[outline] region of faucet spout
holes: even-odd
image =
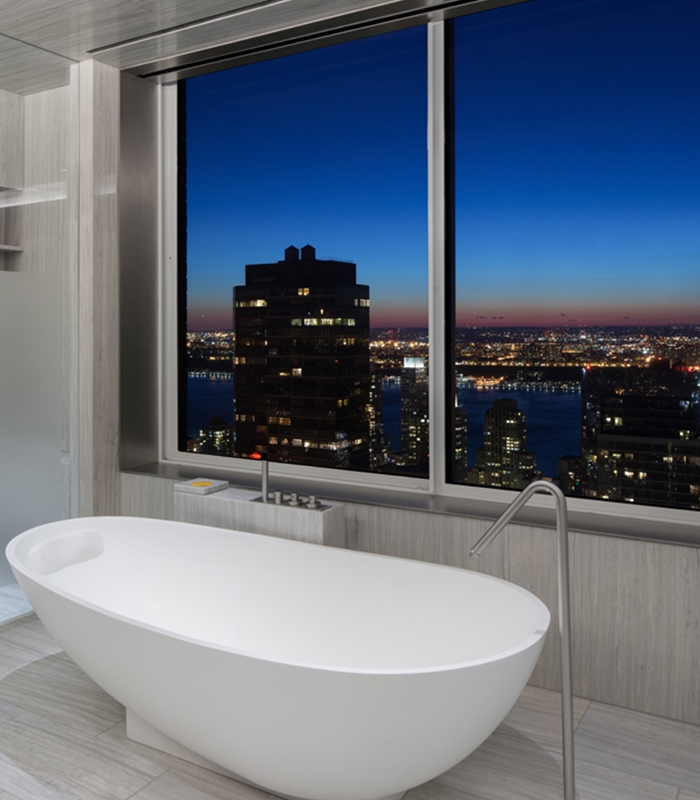
[[[543,480],[536,480],[526,486],[493,524],[487,530],[484,534],[471,549],[469,555],[473,557],[481,555],[484,551],[497,537],[518,512],[535,493],[547,493],[555,497],[557,529],[560,534],[562,526],[568,534],[568,527],[566,499],[560,488],[551,482]]]
[[[549,481],[537,480],[527,485],[503,513],[488,529],[470,551],[470,557],[478,556],[490,545],[506,526],[535,493],[548,493],[554,497],[556,508],[556,524],[558,536],[558,590],[559,624],[561,637],[562,687],[563,778],[564,782],[564,800],[575,800],[573,704],[573,692],[570,613],[570,584],[568,542],[568,524],[566,498],[560,488]]]

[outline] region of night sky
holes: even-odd
[[[669,324],[700,321],[700,3],[684,0],[533,0],[522,5],[459,18],[455,24],[457,179],[457,272],[459,325]],[[243,265],[280,260],[287,245],[315,245],[318,256],[356,261],[359,282],[370,284],[373,326],[427,326],[426,29],[415,28],[188,80],[188,261],[190,330],[231,328],[231,287],[243,282]]]

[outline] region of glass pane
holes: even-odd
[[[180,413],[187,450],[253,459],[268,451],[270,460],[307,465],[427,475],[426,28],[414,28],[186,80],[187,331],[186,336],[186,414]]]
[[[558,479],[568,494],[612,500],[700,508],[700,439],[698,385],[700,362],[700,171],[700,95],[696,89],[700,65],[700,6],[691,0],[622,0],[618,2],[540,0],[461,19],[455,23],[456,163],[456,392],[463,420],[457,431],[458,445],[466,424],[466,454],[458,480],[471,484],[519,488],[538,475]]]
[[[78,330],[77,307],[78,281],[78,72],[76,63],[11,38],[0,36],[0,474],[0,547],[27,528],[78,514]],[[4,557],[0,559],[0,586],[16,581]]]

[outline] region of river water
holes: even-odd
[[[527,448],[536,452],[538,469],[549,477],[557,475],[557,460],[565,455],[581,455],[581,397],[579,393],[555,391],[511,391],[492,389],[460,388],[457,393],[460,406],[467,412],[468,465],[473,467],[476,449],[483,445],[483,426],[485,414],[495,400],[514,399],[526,416]],[[229,380],[191,377],[188,381],[188,435],[195,436],[215,414],[221,416],[229,423],[233,422],[232,404],[233,382]],[[392,449],[399,451],[401,446],[400,384],[386,384],[383,391],[385,432],[390,436]]]

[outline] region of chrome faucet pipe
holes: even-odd
[[[566,499],[560,488],[549,481],[540,480],[529,483],[479,540],[470,551],[470,557],[478,556],[486,549],[519,511],[535,493],[548,493],[554,497],[556,506],[556,524],[558,536],[558,589],[559,623],[561,638],[562,684],[562,720],[564,800],[575,800],[574,753],[573,698],[570,609],[570,583],[568,545],[568,525]]]

